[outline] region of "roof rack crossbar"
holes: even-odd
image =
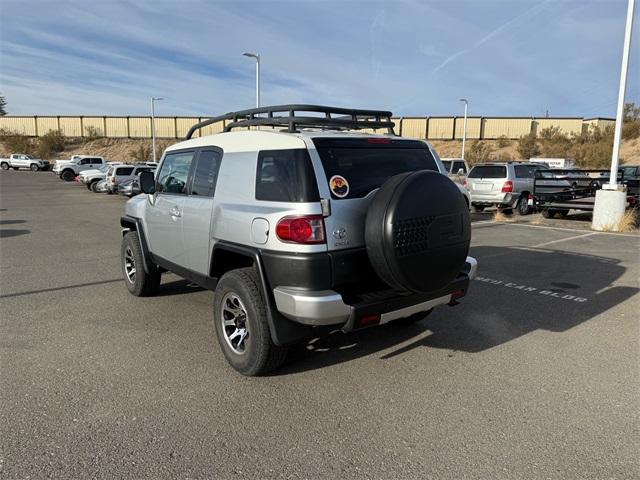
[[[250,109],[236,112],[230,112],[220,116],[207,119],[192,126],[187,133],[185,139],[190,139],[197,130],[218,122],[224,121],[224,131],[228,133],[232,128],[258,126],[286,126],[289,132],[298,132],[297,128],[354,129],[387,129],[388,134],[395,135],[393,128],[396,124],[391,121],[392,112],[388,111],[353,109],[315,105],[297,104],[291,104]],[[324,113],[324,117],[319,116],[297,115],[295,113]],[[267,114],[266,118],[259,114]],[[225,122],[231,119],[231,123]],[[341,115],[336,117],[331,115]]]

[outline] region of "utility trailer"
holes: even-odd
[[[596,191],[600,189],[604,183],[609,183],[609,170],[557,169],[550,169],[546,170],[537,170],[534,175],[533,195],[535,208],[546,218],[552,218],[557,214],[564,218],[570,210],[593,211],[595,202]],[[634,207],[638,205],[638,192],[629,190],[627,198],[627,207]],[[628,183],[624,177],[624,171],[620,168],[617,179],[618,183],[624,184]]]

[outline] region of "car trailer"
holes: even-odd
[[[557,169],[549,169],[547,170],[537,170],[534,175],[534,185],[533,189],[534,205],[539,212],[546,218],[552,218],[557,214],[564,217],[568,214],[569,210],[594,211],[596,191],[602,188],[603,184],[609,182],[609,170]],[[628,192],[627,201],[627,208],[638,206],[638,191]],[[624,173],[621,168],[618,173],[618,183],[626,184],[624,177]]]

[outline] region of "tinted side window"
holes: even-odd
[[[466,173],[467,173],[466,167],[464,163],[465,162],[459,161],[455,161],[457,162],[453,162],[453,166],[452,173],[457,173],[461,168],[465,174]]]
[[[92,163],[97,164],[101,164],[103,163],[102,159],[98,158],[94,158]]]
[[[91,159],[89,158],[83,158],[85,159],[81,159],[80,164],[83,165],[91,164]]]
[[[448,174],[449,171],[450,173],[451,167],[451,161],[447,160],[442,160],[442,162]]]
[[[193,195],[212,197],[214,195],[217,176],[221,158],[221,152],[214,150],[204,150],[199,153],[196,166],[191,193]]]
[[[520,165],[516,165],[515,167],[514,165],[515,176],[518,178],[533,178],[533,175],[534,169],[528,166]]]
[[[121,167],[116,169],[116,173],[114,174],[121,176],[126,176],[131,175],[132,172],[134,167]]]
[[[310,202],[319,201],[319,194],[313,169],[308,153],[306,149],[293,149],[289,150],[271,150],[259,152],[257,165],[256,184],[256,200],[291,202]]]
[[[156,180],[156,191],[161,192],[179,194],[184,194],[186,188],[187,180],[194,152],[178,152],[166,154],[160,171]]]

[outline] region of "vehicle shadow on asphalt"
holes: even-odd
[[[471,253],[480,261],[479,279],[472,281],[469,294],[458,307],[440,307],[423,320],[408,326],[393,323],[350,334],[335,332],[294,348],[290,354],[292,360],[272,375],[280,375],[316,369],[385,351],[379,358],[384,361],[421,347],[427,347],[472,353],[478,353],[506,343],[538,329],[561,333],[592,319],[627,300],[640,290],[634,287],[614,285],[626,270],[619,260],[562,251],[503,247],[475,247]]]
[[[7,225],[22,224],[26,223],[26,220],[0,220],[0,225]]]
[[[159,297],[168,296],[173,296],[177,295],[188,294],[200,291],[204,291],[205,289],[197,285],[186,280],[181,279],[179,280],[172,281],[165,283],[163,282],[155,296]]]
[[[30,232],[32,231],[25,229],[0,229],[0,238],[6,238],[24,235],[32,233]]]

